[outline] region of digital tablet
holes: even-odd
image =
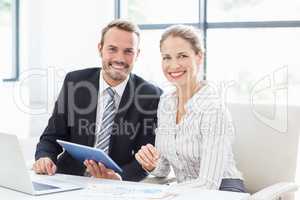
[[[86,160],[93,160],[97,162],[101,162],[106,168],[111,169],[118,173],[122,173],[124,171],[103,151],[103,150],[87,146],[69,142],[60,140],[56,140],[70,155],[79,161],[83,163]]]

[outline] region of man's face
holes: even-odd
[[[109,29],[104,36],[103,47],[99,42],[98,47],[102,59],[103,75],[106,82],[112,86],[116,86],[126,79],[128,75],[132,70],[135,62],[139,53],[138,45],[139,41],[138,40],[138,36],[134,33],[125,31],[114,27]]]

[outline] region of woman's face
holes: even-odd
[[[170,36],[162,43],[161,47],[162,65],[164,75],[169,81],[177,86],[182,86],[189,85],[197,80],[200,65],[202,61],[202,54],[200,53],[196,54],[189,42],[179,37]]]

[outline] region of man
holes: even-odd
[[[57,101],[52,115],[49,120],[48,125],[43,133],[37,146],[35,157],[36,161],[33,166],[33,170],[37,173],[47,174],[51,175],[56,172],[77,175],[90,175],[94,177],[124,180],[131,181],[141,181],[147,174],[141,167],[135,159],[134,154],[144,145],[148,143],[154,143],[154,131],[157,122],[156,113],[161,90],[135,75],[130,73],[139,54],[139,44],[140,36],[138,27],[130,22],[123,20],[115,20],[106,26],[102,31],[101,41],[98,45],[99,52],[102,59],[102,68],[94,68],[76,71],[67,74],[61,91]],[[66,152],[62,153],[62,149],[55,139],[59,139],[103,149],[123,169],[123,173],[119,174],[107,168],[101,163],[97,163],[91,160],[87,160],[81,163],[74,159]]]

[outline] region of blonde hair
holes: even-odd
[[[160,50],[161,48],[163,43],[167,38],[171,36],[174,37],[179,37],[190,43],[190,44],[192,48],[196,54],[205,52],[202,40],[202,38],[201,34],[199,30],[191,26],[183,25],[173,25],[169,27],[168,27],[162,35],[160,41]]]

